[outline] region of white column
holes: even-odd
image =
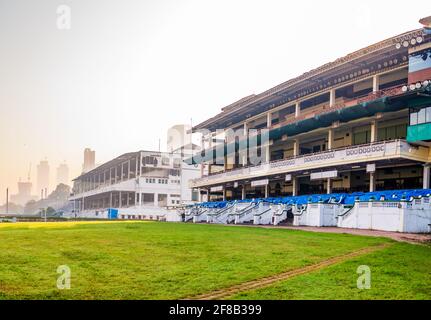
[[[292,194],[293,196],[297,196],[298,194],[298,189],[297,191],[298,184],[297,177],[292,177]]]
[[[299,117],[301,112],[300,107],[300,102],[297,102],[295,106],[295,117]]]
[[[330,106],[331,108],[335,106],[336,98],[336,94],[335,89],[331,89],[330,92]]]
[[[375,92],[379,91],[380,82],[380,78],[379,75],[374,75],[373,78],[373,92]]]
[[[327,194],[331,194],[332,192],[332,185],[331,178],[327,178]]]
[[[246,198],[246,190],[245,183],[242,187],[242,200],[245,200]]]
[[[333,148],[334,134],[333,129],[329,129],[328,134],[328,150],[331,150]]]
[[[154,193],[154,206],[157,207],[158,207],[158,194],[156,193]]]
[[[426,164],[424,165],[423,176],[423,189],[429,189],[430,187],[430,169],[431,165],[430,164]]]
[[[378,125],[376,120],[373,120],[371,123],[371,138],[370,136],[371,143],[377,142],[378,138],[377,135]]]
[[[226,201],[226,190],[224,186],[223,189],[223,201]]]
[[[242,156],[242,164],[243,166],[247,166],[247,149],[243,150],[244,154]],[[248,139],[248,127],[246,121],[244,124],[244,138],[247,139]]]
[[[269,196],[269,184],[265,185],[265,198],[268,198]]]
[[[265,147],[265,160],[266,162],[270,162],[270,147],[269,142],[271,141],[268,141],[268,145],[266,146]],[[267,128],[269,129],[271,127],[272,123],[272,116],[271,112],[268,112],[267,117]]]
[[[211,190],[207,189],[207,200],[205,201],[209,202],[210,198],[210,191]]]
[[[369,173],[370,177],[369,175],[370,181],[370,185],[369,192],[374,192],[375,190],[375,172],[371,172]]]
[[[297,139],[294,140],[293,151],[293,155],[295,156],[299,156],[299,140]]]

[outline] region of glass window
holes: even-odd
[[[425,108],[418,110],[418,124],[422,124],[426,122],[426,110]]]
[[[431,107],[427,107],[426,110],[426,121],[427,123],[431,123]]]
[[[412,112],[410,115],[410,125],[417,125],[418,123],[418,118],[417,120],[418,115],[417,112]]]

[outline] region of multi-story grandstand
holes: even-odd
[[[196,191],[192,192],[188,185],[189,180],[199,176],[199,169],[183,162],[184,149],[171,152],[140,151],[124,154],[95,168],[74,179],[73,192],[69,200],[73,202],[74,209],[73,216],[91,218],[112,218],[157,220],[166,219],[172,209],[186,204],[190,204],[198,200],[198,195]],[[185,152],[191,155],[191,150]]]
[[[285,219],[291,211],[296,224],[317,225],[333,225],[404,231],[427,231],[431,220],[428,192],[418,189],[430,189],[431,132],[431,18],[421,19],[424,28],[405,33],[364,48],[274,87],[259,94],[246,97],[222,109],[221,113],[192,128],[203,133],[202,143],[203,151],[186,161],[201,165],[201,177],[191,181],[190,186],[199,190],[207,202],[186,213],[196,221],[221,222],[242,222],[247,221],[275,223]],[[421,206],[412,223],[417,227],[410,226],[401,201],[407,200],[411,207],[415,206],[413,199]],[[361,224],[361,212],[376,219]],[[271,205],[285,205],[282,210],[269,209]],[[271,217],[265,220],[263,212],[271,212]],[[319,218],[311,213],[313,207],[318,212]],[[296,206],[286,211],[287,205]],[[327,222],[323,215],[331,216]],[[329,213],[329,207],[337,207]],[[386,211],[384,218],[378,215]],[[201,213],[201,221],[195,214]],[[353,209],[356,205],[364,210]]]

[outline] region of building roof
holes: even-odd
[[[223,108],[221,112],[215,116],[197,125],[192,129],[195,131],[205,129],[213,131],[231,126],[248,118],[254,116],[282,105],[300,99],[304,99],[307,95],[326,92],[333,86],[338,86],[342,83],[348,83],[352,81],[358,81],[358,79],[370,77],[374,72],[367,67],[371,63],[376,63],[384,59],[391,57],[401,57],[401,59],[397,59],[397,65],[407,65],[408,47],[401,46],[398,50],[395,45],[419,36],[424,37],[423,29],[417,29],[385,40],[356,51],[287,81],[256,95],[251,95]],[[381,72],[381,70],[375,70]]]

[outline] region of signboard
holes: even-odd
[[[262,179],[264,180],[260,180],[252,181],[251,184],[252,187],[263,186],[264,186],[269,184],[269,180],[267,179]]]
[[[376,165],[374,164],[367,164],[366,171],[368,173],[377,171],[376,170]]]
[[[318,180],[330,178],[334,178],[338,177],[338,172],[337,170],[333,170],[331,171],[327,171],[321,172],[311,173],[310,178],[310,180]]]
[[[223,191],[223,186],[218,186],[216,187],[211,187],[210,191],[213,192],[218,192]]]
[[[288,182],[292,181],[292,175],[291,174],[287,174],[285,177],[285,181]]]
[[[358,159],[358,158],[365,159],[369,157],[382,157],[392,150],[388,148],[394,148],[393,152],[396,152],[396,143],[389,145],[383,143],[377,144],[363,146],[353,147],[341,150],[330,151],[319,154],[307,156],[301,156],[299,157],[276,162],[270,164],[271,169],[284,168],[299,166],[310,165],[325,164],[333,162],[350,161]]]
[[[234,188],[238,188],[238,182],[234,182]]]

